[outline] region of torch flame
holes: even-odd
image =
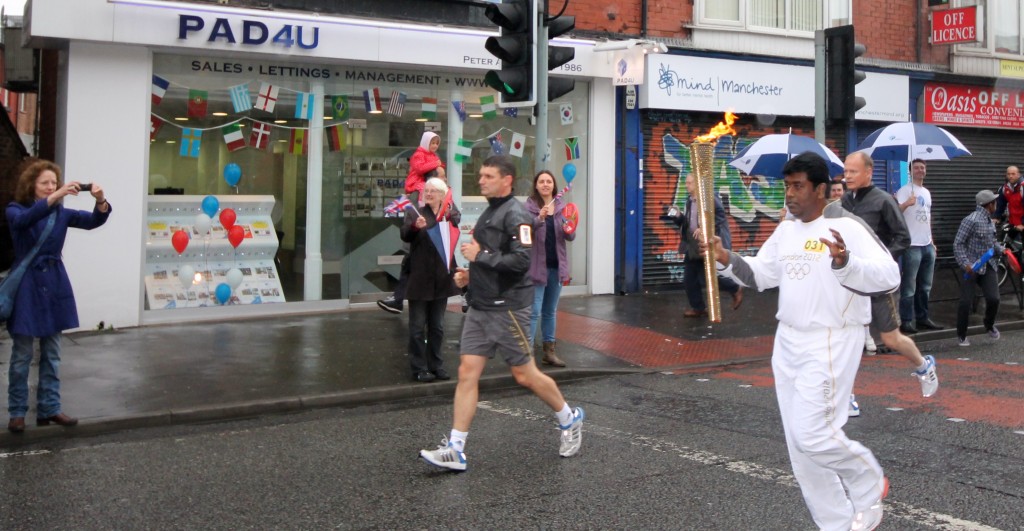
[[[710,142],[714,141],[719,137],[728,134],[734,135],[738,132],[731,126],[736,122],[737,116],[730,111],[726,111],[725,116],[725,121],[719,123],[711,129],[709,133],[698,136],[695,140],[695,142]]]

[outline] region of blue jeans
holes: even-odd
[[[899,312],[901,323],[912,323],[915,319],[919,322],[929,319],[928,306],[933,277],[935,258],[935,248],[931,245],[926,246],[911,246],[904,253],[901,259],[902,263]]]
[[[51,417],[61,413],[60,394],[60,381],[58,375],[60,362],[61,340],[62,335],[58,333],[53,335],[39,338],[40,352],[37,393],[37,418]],[[33,355],[33,347],[34,337],[12,334],[13,344],[9,372],[8,406],[10,417],[24,417],[28,410],[28,388],[29,370]]]
[[[559,272],[557,268],[548,268],[547,285],[535,285],[535,296],[531,314],[529,336],[532,345],[535,337],[538,319],[541,319],[542,341],[547,342],[555,342],[556,312],[562,286],[559,280]]]

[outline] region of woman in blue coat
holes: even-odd
[[[29,368],[33,355],[33,339],[39,337],[40,355],[37,394],[36,424],[42,426],[53,423],[63,426],[75,426],[78,420],[61,412],[59,369],[62,331],[80,326],[70,281],[61,258],[62,250],[69,227],[90,230],[104,224],[112,211],[99,184],[85,185],[75,181],[62,185],[60,168],[51,161],[39,160],[28,165],[18,179],[14,202],[8,205],[6,213],[14,245],[15,257],[13,270],[37,243],[51,213],[56,213],[55,222],[50,233],[26,271],[16,294],[13,312],[6,325],[13,341],[9,372],[8,405],[10,417],[8,429],[16,434],[24,431],[28,402],[28,384]],[[61,201],[66,195],[77,195],[82,191],[87,191],[97,200],[91,212],[63,208]]]

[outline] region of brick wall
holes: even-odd
[[[571,0],[565,12],[576,17],[576,29],[591,33],[606,33],[620,35],[640,36],[642,28],[642,0]],[[687,33],[681,26],[691,23],[693,8],[690,1],[683,0],[648,0],[648,36],[654,37],[683,38]],[[549,9],[553,14],[561,10],[562,2],[558,0],[550,0]]]
[[[930,10],[924,2],[892,0],[854,0],[854,23],[857,41],[867,45],[866,57],[907,62],[948,65],[949,57],[949,46],[931,46],[928,42],[930,27],[928,16]]]

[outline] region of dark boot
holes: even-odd
[[[566,367],[566,363],[557,356],[555,352],[555,342],[543,342],[542,346],[544,354],[541,362],[545,365],[549,365],[555,367]]]

